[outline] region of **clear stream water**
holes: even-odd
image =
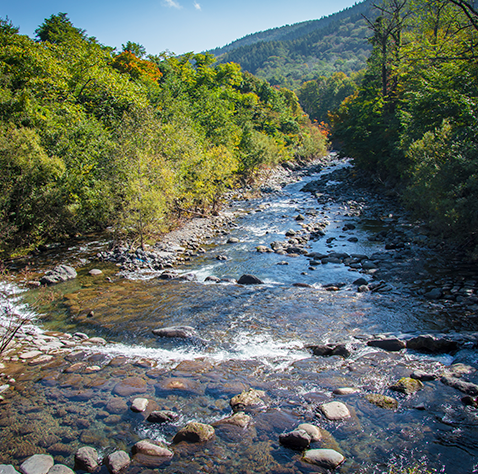
[[[90,242],[57,251],[44,265],[51,266],[55,258],[73,260],[76,267],[83,265],[76,280],[53,287],[50,293],[30,290],[20,302],[52,296],[34,322],[41,331],[81,332],[109,340],[107,346],[94,346],[44,365],[9,364],[8,369],[17,382],[0,407],[0,463],[19,465],[28,455],[44,452],[54,455],[56,461],[73,467],[73,453],[84,444],[96,447],[103,456],[119,448],[130,452],[132,445],[144,437],[169,444],[178,429],[193,420],[211,424],[232,414],[228,400],[249,386],[266,392],[266,407],[251,411],[253,422],[249,428],[217,426],[215,439],[203,445],[173,444],[174,459],[159,466],[133,461],[126,473],[314,473],[326,471],[301,461],[301,453],[279,445],[279,435],[306,421],[322,428],[325,440],[312,446],[338,449],[346,458],[338,473],[376,473],[419,466],[419,472],[478,473],[478,410],[462,405],[460,392],[437,381],[425,382],[425,389],[407,397],[390,391],[387,387],[416,368],[437,373],[457,361],[478,368],[477,352],[468,350],[452,355],[427,356],[409,351],[389,353],[360,344],[360,336],[388,332],[396,334],[453,331],[457,315],[427,301],[397,279],[386,293],[358,293],[353,283],[358,277],[372,278],[342,264],[311,265],[308,258],[256,252],[256,247],[285,239],[286,231],[302,229],[295,217],[301,212],[306,222],[327,221],[326,236],[311,242],[309,252],[363,254],[387,253],[382,242],[368,241],[388,221],[355,218],[351,204],[329,201],[321,205],[312,194],[299,192],[306,183],[330,172],[329,168],[263,197],[230,205],[239,214],[229,233],[208,240],[205,251],[177,270],[196,274],[198,282],[161,281],[153,274],[116,278],[117,266],[88,261],[103,242]],[[180,418],[171,424],[157,425],[145,421],[146,414],[134,414],[127,406],[135,396],[151,399],[147,414],[154,409],[176,410]],[[313,356],[306,346],[310,344],[355,341],[357,348],[350,358]],[[350,420],[333,423],[317,415],[318,404],[333,400],[345,402],[353,415]],[[153,328],[184,325],[195,327],[199,338],[189,341],[154,337]],[[243,273],[257,275],[265,284],[256,286],[203,282],[208,275],[238,279]],[[363,396],[367,393],[382,393],[399,399],[399,410],[386,410],[370,404]],[[118,395],[117,387],[130,377],[137,377],[137,393]],[[359,393],[338,397],[331,392],[338,387],[358,387]],[[68,369],[77,361],[100,368],[94,372]],[[87,275],[90,268],[101,268],[105,273],[97,278]],[[340,291],[326,291],[326,285],[340,283]],[[347,222],[357,226],[353,231],[342,231]],[[238,244],[227,244],[229,237],[240,239]],[[293,283],[306,283],[311,287],[296,287]],[[227,256],[227,260],[216,260],[217,255]],[[94,317],[84,316],[93,309]]]

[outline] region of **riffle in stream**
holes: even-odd
[[[345,196],[341,201],[326,192],[338,184],[335,175],[327,182],[329,172],[349,167],[348,162],[338,162],[255,199],[230,203],[236,216],[234,226],[203,243],[204,251],[176,270],[179,274],[193,273],[197,281],[161,280],[158,272],[131,272],[119,277],[116,264],[95,262],[90,254],[97,244],[58,253],[58,258],[68,257],[80,273],[77,279],[43,290],[29,290],[16,302],[18,311],[26,311],[23,302],[51,296],[51,300],[23,335],[24,341],[67,333],[82,333],[107,340],[106,345],[80,341],[52,352],[54,359],[35,364],[8,353],[3,372],[14,380],[4,392],[0,408],[0,463],[18,465],[35,453],[51,453],[57,462],[74,467],[74,453],[82,446],[94,446],[103,456],[119,449],[129,452],[137,440],[150,439],[170,445],[175,457],[159,465],[146,465],[144,459],[134,460],[124,473],[312,473],[329,471],[302,461],[302,453],[280,444],[278,436],[308,422],[322,429],[323,441],[311,444],[311,448],[331,448],[343,454],[346,460],[336,472],[349,473],[405,472],[410,467],[422,472],[478,473],[478,409],[463,404],[461,391],[440,382],[440,375],[458,366],[467,381],[476,383],[477,351],[471,342],[452,353],[428,354],[407,349],[392,353],[366,344],[373,334],[392,335],[404,340],[423,333],[455,334],[457,328],[474,338],[476,305],[465,307],[426,299],[427,283],[435,278],[454,280],[453,271],[431,265],[437,255],[423,246],[413,226],[366,191],[361,191],[363,200]],[[231,415],[230,398],[250,388],[265,391],[264,405],[248,411],[253,420],[247,428],[215,423]],[[176,431],[191,421],[215,425],[215,438],[203,444],[171,443]],[[269,249],[273,243],[304,236],[304,226],[321,224],[324,233],[307,240],[305,253],[256,251],[259,245]],[[412,395],[400,394],[388,388],[417,369],[438,376]],[[347,405],[351,418],[330,422],[317,408],[329,401],[339,401]],[[197,336],[186,339],[156,337],[152,330],[172,326],[192,326]],[[308,346],[327,344],[348,344],[350,355],[314,356]],[[171,410],[179,415],[174,421],[159,425],[145,420],[153,410]],[[389,395],[399,401],[396,409],[381,408],[365,398],[369,394]],[[406,245],[389,245],[373,237],[392,227]],[[149,399],[147,411],[135,414],[129,407],[136,396]],[[244,274],[256,275],[264,284],[239,285],[227,279],[237,279]],[[300,192],[306,184],[322,178],[323,189],[312,193]],[[358,388],[354,394],[339,395],[332,393],[341,386]],[[350,256],[326,263],[319,259],[332,253]],[[372,291],[358,291],[357,279],[364,278]],[[102,269],[102,275],[90,276],[91,267]],[[218,277],[222,282],[205,281],[210,276]],[[466,287],[476,294],[476,286]]]

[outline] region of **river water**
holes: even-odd
[[[463,350],[456,354],[426,355],[406,350],[393,354],[362,344],[364,334],[391,333],[396,335],[454,331],[459,314],[425,300],[415,288],[427,279],[425,263],[416,261],[417,282],[397,279],[402,261],[418,260],[414,242],[403,250],[386,251],[383,242],[369,239],[393,221],[396,227],[411,228],[405,219],[364,214],[365,203],[328,200],[300,191],[307,182],[326,176],[334,169],[350,166],[341,161],[257,199],[231,203],[236,225],[204,243],[205,253],[199,254],[177,271],[196,274],[197,281],[162,281],[154,274],[131,274],[119,279],[116,265],[89,261],[103,242],[90,242],[57,251],[56,258],[72,258],[78,267],[82,263],[78,278],[48,290],[28,291],[23,300],[42,299],[43,307],[35,322],[40,331],[80,332],[107,339],[107,345],[86,346],[72,355],[58,357],[51,363],[31,366],[18,362],[9,368],[17,383],[2,403],[0,414],[0,462],[17,465],[31,454],[46,452],[73,468],[73,453],[84,444],[96,447],[103,456],[119,448],[130,452],[133,443],[146,438],[170,443],[176,431],[190,421],[212,424],[232,414],[229,399],[250,387],[265,391],[266,406],[251,411],[252,423],[247,429],[217,425],[215,439],[203,445],[173,444],[174,459],[157,467],[133,462],[126,473],[308,473],[325,471],[301,461],[301,453],[279,445],[279,435],[306,421],[322,428],[325,440],[312,447],[329,447],[340,451],[347,459],[336,471],[346,473],[408,472],[409,467],[421,472],[478,473],[478,411],[461,403],[461,393],[437,380],[426,382],[423,390],[407,396],[391,392],[387,387],[416,369],[438,373],[454,362],[478,367],[478,358],[475,350]],[[285,240],[287,230],[300,231],[303,223],[319,222],[326,225],[325,236],[308,242],[308,252],[377,255],[394,253],[397,270],[384,291],[359,293],[353,282],[362,276],[372,283],[374,275],[342,264],[311,265],[311,258],[257,252],[255,247]],[[173,410],[180,416],[175,422],[159,426],[146,421],[144,414],[133,413],[127,406],[135,396],[149,398],[151,409]],[[355,349],[350,357],[316,357],[306,345],[350,341]],[[317,413],[319,403],[339,399],[349,407],[353,417],[342,422],[330,422]],[[187,340],[157,338],[152,329],[178,325],[193,326],[198,337]],[[207,276],[238,279],[243,274],[253,274],[264,282],[257,286],[204,282]],[[366,393],[380,393],[398,398],[398,410],[381,409],[364,399]],[[360,390],[349,396],[335,396],[333,389],[353,386]],[[135,377],[137,393],[118,390],[123,382]],[[94,371],[69,370],[78,361],[94,367]],[[90,268],[102,268],[103,275],[93,278],[87,274]],[[353,224],[356,228],[343,231],[346,224]],[[300,213],[306,221],[295,220]],[[239,242],[227,243],[232,236]]]

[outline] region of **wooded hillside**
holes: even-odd
[[[298,158],[309,158],[325,152],[326,137],[304,114],[293,91],[269,86],[267,82],[242,71],[239,65],[230,63],[216,64],[211,54],[190,54],[177,58],[163,54],[145,57],[143,46],[128,41],[119,54],[73,25],[65,13],[49,17],[38,29],[35,41],[24,35],[6,19],[0,21],[0,202],[0,241],[3,252],[10,253],[19,247],[33,247],[42,242],[113,226],[118,233],[132,237],[167,230],[177,214],[190,210],[201,212],[216,207],[225,192],[241,180],[249,180],[260,167]]]

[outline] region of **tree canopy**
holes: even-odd
[[[191,211],[205,213],[217,206],[225,193],[241,180],[251,179],[259,168],[294,159],[307,159],[325,152],[326,138],[303,112],[294,93],[277,87],[242,71],[236,63],[217,64],[212,55],[190,53],[177,58],[165,53],[146,56],[143,46],[128,41],[119,55],[73,25],[65,12],[49,17],[36,31],[37,41],[23,35],[6,19],[0,22],[0,161],[2,172],[0,179],[0,242],[5,253],[19,247],[33,247],[44,241],[59,239],[112,226],[119,235],[130,237],[167,230],[179,215]]]

